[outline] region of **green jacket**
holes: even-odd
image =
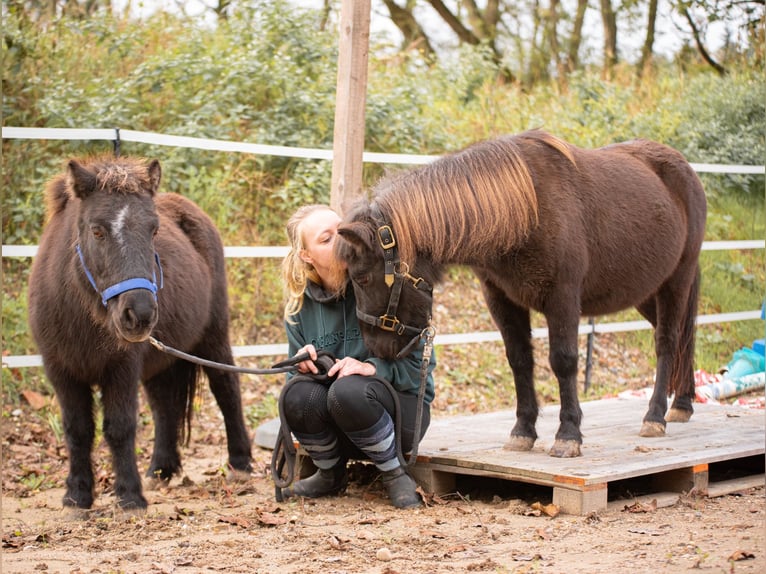
[[[376,368],[376,377],[386,380],[398,391],[417,394],[420,386],[420,370],[423,353],[423,343],[402,360],[386,360],[371,356],[363,341],[359,324],[356,314],[356,302],[353,289],[349,286],[344,297],[339,299],[327,293],[317,284],[309,282],[305,294],[303,306],[298,313],[285,322],[289,345],[289,357],[294,356],[299,349],[310,343],[318,350],[323,350],[331,353],[338,358],[349,356],[361,361],[373,364]],[[425,395],[425,402],[430,404],[434,397],[433,370],[436,364],[435,353],[432,353],[429,363]]]

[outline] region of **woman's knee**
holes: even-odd
[[[366,424],[370,421],[375,422],[382,415],[383,411],[387,410],[385,405],[380,402],[376,386],[381,383],[367,377],[352,375],[335,381],[328,392],[327,401],[327,407],[336,423],[343,428],[349,427],[358,428],[360,424]]]
[[[288,387],[285,391],[282,399],[284,412],[289,420],[296,421],[305,417],[311,413],[317,413],[326,412],[327,396],[327,388],[323,385],[308,379],[306,380],[299,380],[290,382]]]

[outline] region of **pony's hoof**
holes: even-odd
[[[232,483],[241,483],[249,481],[253,477],[250,471],[243,470],[231,468],[230,467],[226,476],[226,481]]]
[[[689,421],[692,415],[692,411],[683,410],[681,409],[671,408],[667,413],[665,418],[666,422],[680,422],[684,423]]]
[[[549,456],[560,458],[572,458],[581,456],[581,445],[578,441],[572,440],[564,440],[556,439],[549,452]]]
[[[530,451],[533,447],[535,442],[534,438],[522,436],[515,435],[511,435],[509,440],[503,447],[504,450],[516,451],[519,452]]]
[[[657,422],[645,421],[642,426],[639,436],[644,437],[660,437],[665,436],[665,425]]]

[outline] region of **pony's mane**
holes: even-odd
[[[542,130],[532,130],[518,135],[480,142],[455,153],[445,156],[426,166],[382,180],[375,188],[374,200],[393,226],[402,260],[411,264],[417,250],[425,251],[437,261],[450,261],[458,252],[463,259],[474,259],[490,253],[505,254],[522,240],[538,222],[537,199],[531,176],[524,158],[524,147],[538,143],[551,147],[574,163],[570,147],[562,140]]]
[[[141,193],[150,184],[146,160],[142,158],[126,157],[97,157],[90,160],[84,161],[83,165],[95,173],[99,189],[122,193],[131,194]]]
[[[99,190],[130,194],[139,194],[150,185],[146,159],[134,157],[115,157],[108,155],[101,155],[84,158],[78,158],[74,160],[95,174]],[[46,210],[49,216],[63,210],[68,202],[75,197],[69,179],[68,172],[64,171],[53,178],[47,185],[45,194],[46,202]]]

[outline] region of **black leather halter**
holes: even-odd
[[[358,318],[364,322],[380,329],[402,335],[408,334],[414,337],[398,355],[399,358],[406,356],[414,345],[431,329],[430,322],[424,329],[402,323],[396,315],[403,285],[407,281],[411,283],[414,288],[432,294],[432,286],[422,278],[416,278],[410,274],[408,265],[400,260],[396,240],[391,226],[384,223],[378,223],[383,219],[378,209],[373,207],[376,222],[378,226],[377,233],[379,243],[384,253],[384,279],[390,290],[390,295],[388,304],[385,314],[378,316],[371,315],[363,312],[357,307],[356,313]]]

